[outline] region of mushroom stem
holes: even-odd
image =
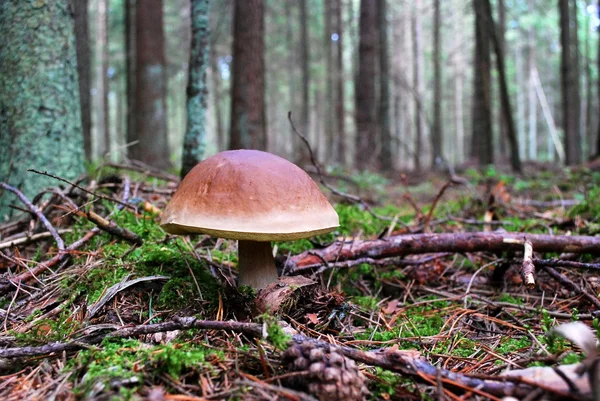
[[[278,280],[278,276],[270,242],[262,242],[243,240],[239,240],[238,249],[238,259],[239,285],[248,285],[258,289],[261,289]]]

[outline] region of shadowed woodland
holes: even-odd
[[[600,4],[594,0],[7,0],[0,2],[0,399],[5,400],[568,400],[600,400],[598,368],[600,317]]]

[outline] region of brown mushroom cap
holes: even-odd
[[[289,161],[270,153],[253,150],[234,150],[219,153],[201,162],[193,168],[183,180],[162,215],[161,224],[165,231],[173,234],[204,233],[217,237],[232,239],[258,241],[293,240],[330,232],[340,224],[337,214],[313,180],[301,169]]]

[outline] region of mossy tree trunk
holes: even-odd
[[[192,44],[190,56],[189,73],[187,88],[187,126],[184,139],[181,177],[185,176],[204,156],[206,137],[206,117],[208,92],[206,81],[206,72],[209,59],[209,0],[191,0]]]
[[[72,179],[84,172],[84,152],[80,106],[73,16],[68,7],[68,0],[35,1],[3,0],[0,4],[0,179],[20,188],[27,197],[33,197],[45,187],[58,184],[53,179],[26,171],[31,168],[48,171],[68,179]],[[7,205],[15,199],[5,192],[0,198],[0,219],[11,212]]]

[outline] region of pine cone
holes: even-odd
[[[282,365],[292,372],[304,371],[306,375],[294,376],[285,383],[289,386],[309,393],[321,401],[329,401],[344,400],[355,401],[364,400],[368,392],[365,383],[365,378],[354,361],[346,357],[334,347],[317,345],[309,342],[293,344],[282,356]]]

